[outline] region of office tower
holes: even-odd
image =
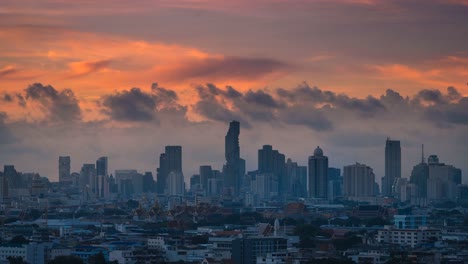
[[[370,197],[375,195],[375,176],[372,169],[369,166],[362,164],[357,163],[353,165],[349,165],[344,167],[343,183],[343,195],[349,198]]]
[[[199,167],[199,171],[200,179],[202,187],[206,192],[208,185],[208,183],[209,179],[213,178],[213,174],[212,167],[207,165],[205,165]]]
[[[456,199],[457,185],[461,184],[461,170],[451,165],[447,165],[443,163],[440,163],[438,158],[435,154],[428,157],[428,162],[429,172],[427,182],[427,199],[430,201],[455,201]]]
[[[96,171],[95,164],[83,164],[82,169],[81,167],[80,175],[79,186],[81,190],[85,190],[89,192],[90,193],[94,193],[95,191]]]
[[[108,158],[106,157],[100,157],[96,162],[96,169],[98,177],[100,175],[108,176]]]
[[[413,167],[410,178],[410,183],[414,184],[416,187],[416,191],[415,198],[418,199],[426,199],[427,197],[427,181],[429,177],[429,165],[425,162],[424,153],[424,148],[422,145],[422,154],[421,163],[418,164]]]
[[[168,176],[167,183],[168,184],[167,189],[167,193],[168,195],[172,195],[183,196],[185,191],[184,179],[183,174],[179,171],[171,171]]]
[[[70,168],[71,164],[71,160],[69,156],[60,156],[59,159],[59,182],[67,182],[71,181],[70,179],[70,175],[71,171]]]
[[[262,149],[258,150],[258,174],[271,174],[275,185],[270,188],[272,188],[271,192],[280,195],[284,195],[288,192],[288,187],[286,180],[286,172],[285,155],[280,153],[278,150],[274,150],[271,145],[263,145]]]
[[[0,172],[0,202],[2,202],[8,199],[9,195],[8,194],[8,183],[7,179],[4,174]]]
[[[309,157],[308,165],[309,173],[309,197],[313,198],[328,199],[328,157],[323,155],[323,150],[319,147],[317,147],[314,152],[314,155]]]
[[[201,184],[200,175],[198,174],[194,175],[192,175],[190,179],[190,190],[193,194],[201,189]]]
[[[5,165],[3,174],[6,179],[6,180],[8,183],[8,189],[10,190],[18,188],[18,187],[20,184],[20,179],[19,175],[14,166],[15,165]]]
[[[145,172],[145,173],[143,176],[143,192],[154,192],[155,190],[155,182],[153,177],[153,173],[151,172]]]
[[[109,184],[109,176],[107,175],[99,175],[95,178],[97,179],[96,186],[96,190],[95,194],[98,199],[104,199],[108,198],[110,193]]]
[[[165,146],[165,152],[160,155],[160,165],[157,171],[157,183],[156,181],[157,189],[157,193],[160,194],[167,193],[167,180],[169,173],[174,172],[178,172],[182,174],[182,146]]]
[[[382,196],[393,196],[392,187],[396,179],[401,177],[401,152],[400,141],[394,140],[390,140],[388,137],[386,141],[385,154],[385,174],[382,180]]]
[[[290,159],[288,159],[285,165],[285,183],[288,187],[286,194],[291,197],[299,197],[303,198],[308,196],[307,191],[307,166],[299,166],[297,162],[294,162]]]
[[[332,201],[337,197],[343,196],[342,195],[343,178],[341,175],[341,170],[338,168],[329,168],[328,171],[328,180],[329,178],[328,185],[328,197],[330,201]]]
[[[141,194],[143,191],[143,175],[137,172],[137,170],[131,169],[125,170],[115,170],[115,181],[117,185],[118,191],[119,194],[124,197],[130,197],[135,194]]]
[[[225,137],[225,155],[226,163],[224,167],[224,186],[226,190],[226,194],[229,194],[236,197],[239,193],[239,189],[240,177],[242,177],[241,172],[242,166],[240,156],[239,136],[240,132],[240,123],[237,121],[231,121],[229,127],[229,129]]]
[[[252,176],[251,181],[251,186],[250,188],[251,192],[255,194],[258,199],[261,199],[266,200],[278,195],[277,191],[278,187],[277,179],[274,175],[273,173],[257,173]]]

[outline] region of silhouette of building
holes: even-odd
[[[401,152],[400,141],[394,140],[390,140],[388,137],[386,141],[385,152],[385,174],[382,180],[382,185],[381,190],[383,196],[393,196],[393,192],[392,187],[394,184],[396,179],[401,177]]]
[[[353,199],[360,198],[370,197],[375,195],[375,176],[372,169],[368,166],[364,164],[357,163],[353,165],[349,165],[344,167],[343,181],[343,194],[345,197]]]
[[[96,162],[96,167],[97,175],[100,176],[100,175],[107,176],[108,174],[108,158],[106,157],[100,157]]]
[[[199,167],[199,172],[201,184],[206,193],[208,188],[208,183],[209,179],[213,178],[213,174],[212,167],[208,165],[204,165]]]
[[[262,149],[258,150],[258,174],[271,174],[272,179],[271,180],[273,184],[270,191],[279,195],[285,195],[288,191],[289,187],[286,178],[286,172],[285,155],[280,153],[278,150],[274,150],[271,145],[264,145]]]
[[[422,154],[421,163],[418,164],[413,167],[410,178],[410,183],[415,185],[416,189],[414,198],[419,200],[423,200],[427,199],[427,183],[429,176],[429,165],[425,161],[424,154],[424,150],[422,146]]]
[[[171,171],[168,176],[167,187],[167,194],[170,195],[175,196],[173,195],[179,196],[183,196],[185,192],[185,188],[184,179],[182,172],[178,171]]]
[[[59,182],[67,182],[71,181],[71,177],[70,179],[71,173],[71,168],[70,170],[71,164],[71,160],[70,156],[60,156],[59,159]]]
[[[455,201],[456,199],[457,189],[457,185],[461,184],[461,170],[451,165],[447,165],[439,162],[439,158],[435,155],[431,155],[428,159],[428,163],[429,171],[427,182],[427,197],[428,201],[448,201],[446,200]]]
[[[338,168],[328,168],[328,199],[332,201],[333,200],[338,197],[342,196],[343,181],[343,177],[341,175],[341,170]]]
[[[224,183],[225,193],[234,196],[238,196],[241,183],[243,176],[245,173],[245,161],[241,160],[240,155],[239,137],[240,131],[240,123],[237,121],[231,121],[229,127],[229,129],[225,137],[225,155],[226,163],[224,167],[224,177],[225,175]]]
[[[323,155],[323,150],[319,147],[317,147],[314,152],[314,155],[309,157],[308,166],[309,172],[308,177],[309,175],[309,197],[313,198],[328,199],[328,157]]]
[[[288,190],[287,195],[293,197],[303,197],[301,198],[307,197],[307,166],[299,166],[297,162],[293,162],[289,158],[286,163],[286,175],[285,177],[287,186],[289,186]]]
[[[169,173],[173,172],[177,172],[182,174],[182,146],[165,146],[165,153],[160,154],[160,164],[157,170],[157,183],[156,181],[157,189],[157,193],[161,194],[166,193],[167,195],[168,191],[167,180],[169,176]]]

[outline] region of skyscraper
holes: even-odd
[[[357,163],[353,165],[349,165],[344,167],[343,181],[343,196],[350,198],[359,198],[370,197],[375,195],[375,176],[372,169],[369,166],[362,164]]]
[[[204,165],[199,167],[199,171],[200,179],[202,186],[206,193],[207,190],[208,184],[209,179],[213,177],[213,174],[212,167],[208,165]]]
[[[400,141],[394,140],[390,140],[388,137],[386,141],[385,154],[385,174],[382,180],[382,196],[393,196],[392,187],[396,179],[401,177],[401,152]]]
[[[71,181],[70,174],[71,173],[70,171],[71,161],[70,156],[60,156],[59,159],[59,182],[64,182]]]
[[[182,146],[165,146],[165,153],[160,154],[160,165],[157,171],[157,191],[159,194],[168,193],[167,186],[168,182],[167,181],[168,177],[171,172],[177,172],[182,174]]]
[[[262,149],[258,150],[258,174],[272,174],[274,184],[273,184],[271,192],[276,193],[280,195],[285,195],[287,192],[289,187],[286,181],[286,172],[285,155],[280,153],[278,150],[274,150],[271,145],[264,145]]]
[[[100,176],[107,176],[108,174],[108,158],[106,157],[100,157],[96,162],[96,167],[97,175]]]
[[[422,148],[422,156],[421,163],[418,164],[413,167],[410,178],[410,183],[414,184],[416,187],[416,191],[415,198],[420,199],[426,199],[427,197],[427,183],[429,176],[429,167],[427,163],[425,161],[423,147]]]
[[[328,196],[328,157],[324,156],[321,148],[317,146],[314,152],[314,155],[309,157],[308,166],[309,164],[309,197],[316,198],[326,199]]]
[[[224,185],[227,192],[234,196],[237,196],[239,192],[240,181],[241,175],[240,176],[241,169],[240,148],[239,144],[240,124],[238,121],[231,121],[229,127],[229,129],[225,137],[225,156],[226,160],[225,169],[225,176]]]

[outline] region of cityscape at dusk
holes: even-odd
[[[468,2],[464,0],[255,0],[216,1],[208,0],[75,1],[61,0],[1,0],[0,11],[0,263],[121,263],[376,263],[468,263],[468,102]]]

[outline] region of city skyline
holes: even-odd
[[[186,177],[196,172],[199,164],[208,164],[219,168],[224,162],[222,137],[227,121],[240,120],[243,129],[241,149],[249,171],[254,167],[257,147],[271,145],[301,164],[306,164],[307,158],[318,144],[331,156],[330,165],[335,167],[362,162],[372,167],[378,179],[384,176],[381,141],[388,137],[399,139],[402,143],[402,175],[407,178],[418,157],[420,144],[427,144],[427,150],[467,171],[467,151],[460,142],[468,142],[468,90],[466,70],[468,66],[468,6],[465,1],[333,0],[303,0],[290,4],[284,1],[191,1],[145,1],[136,6],[129,0],[92,2],[86,1],[24,0],[20,5],[17,1],[5,0],[2,4],[0,64],[0,162],[17,165],[23,171],[36,171],[54,178],[56,157],[70,155],[84,163],[93,162],[96,157],[109,156],[112,168],[135,168],[152,171],[165,145],[183,145],[185,150],[184,173]],[[73,171],[79,171],[79,164],[72,164]]]

